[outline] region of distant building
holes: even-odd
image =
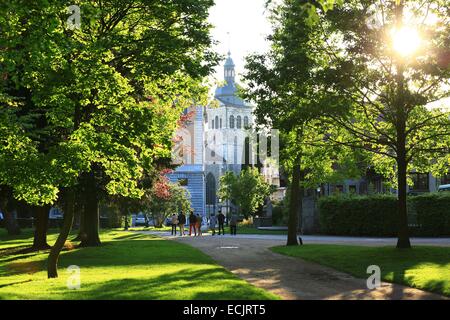
[[[215,92],[214,101],[211,105],[204,107],[198,106],[187,109],[184,114],[192,114],[192,119],[184,128],[180,128],[177,134],[180,139],[173,151],[175,156],[174,164],[179,165],[173,173],[168,175],[170,181],[179,183],[190,191],[192,206],[195,211],[205,217],[222,209],[225,214],[232,209],[231,204],[221,201],[217,195],[220,178],[229,171],[239,174],[243,168],[256,164],[265,178],[267,182],[279,186],[280,182],[277,165],[273,166],[267,161],[257,164],[256,155],[251,146],[255,139],[267,139],[253,133],[249,130],[254,124],[253,111],[255,107],[238,96],[238,86],[236,82],[235,65],[229,52],[224,65],[224,86],[218,87]],[[284,194],[282,189],[278,196]]]
[[[178,183],[189,191],[191,198],[191,205],[196,214],[200,214],[201,216],[205,216],[205,173],[203,153],[204,128],[203,121],[203,106],[196,106],[185,110],[185,114],[191,115],[191,119],[184,128],[179,129],[176,136],[180,140],[173,151],[175,157],[174,162],[179,165],[175,171],[167,176],[171,182]]]
[[[320,186],[320,195],[329,195],[337,193],[351,193],[363,195],[378,193],[396,193],[396,189],[387,187],[383,181],[383,177],[369,170],[365,177],[358,179],[347,179],[337,183],[325,183]],[[438,191],[438,186],[450,183],[450,174],[440,177],[436,177],[429,173],[410,172],[409,174],[412,180],[412,185],[407,187],[407,192],[410,194],[417,194]]]
[[[224,74],[225,86],[216,88],[215,95],[215,105],[206,107],[205,120],[205,163],[206,185],[206,206],[208,214],[218,211],[220,205],[226,212],[229,206],[224,203],[220,203],[217,194],[220,178],[225,172],[231,171],[238,175],[242,169],[242,164],[249,162],[248,156],[245,155],[246,139],[246,128],[250,128],[253,124],[253,106],[240,98],[237,93],[238,90],[235,78],[235,65],[229,52],[224,67]]]

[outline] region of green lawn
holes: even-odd
[[[393,247],[370,247],[339,245],[315,245],[311,244],[297,247],[289,247],[283,246],[271,248],[275,252],[319,263],[350,274],[360,278],[367,278],[366,268],[370,265],[378,265],[382,273],[382,279],[386,281],[408,285],[409,286],[450,296],[450,247],[416,246],[409,250],[400,250]]]
[[[5,229],[0,228],[0,258],[1,258],[2,253],[1,251],[10,248],[26,247],[32,245],[32,240],[34,229],[22,229],[20,235],[15,236],[11,236],[7,235],[7,233]],[[48,242],[53,242],[57,239],[58,232],[56,229],[50,229],[48,232]]]
[[[198,250],[189,246],[156,237],[116,230],[101,232],[103,246],[94,248],[72,248],[62,253],[60,260],[60,279],[46,279],[46,266],[47,252],[43,252],[19,255],[11,251],[11,247],[29,245],[32,240],[32,233],[26,230],[22,236],[13,239],[4,235],[4,231],[0,229],[0,299],[228,299],[277,299],[278,297],[261,289],[257,288],[238,278],[217,264],[210,258]],[[81,288],[77,290],[69,290],[66,285],[68,274],[65,269],[71,265],[78,265],[81,269]],[[55,233],[49,237],[49,244],[57,237]]]

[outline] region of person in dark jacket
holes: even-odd
[[[218,233],[219,236],[221,234],[221,230],[222,230],[222,234],[225,235],[224,228],[225,216],[220,209],[217,218],[219,230]]]
[[[198,235],[197,234],[196,229],[197,219],[195,215],[193,210],[190,211],[189,220],[189,236],[192,236],[192,228],[194,231],[194,236]]]
[[[172,235],[176,236],[178,223],[178,218],[176,214],[174,213],[171,217],[171,235]]]
[[[236,214],[233,214],[231,217],[229,224],[230,224],[230,231],[231,235],[236,235],[237,228],[238,218]]]
[[[186,217],[183,212],[181,212],[178,217],[178,223],[180,230],[180,236],[184,236],[185,235],[184,228],[186,221]]]

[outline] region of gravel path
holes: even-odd
[[[254,285],[263,288],[280,296],[284,299],[306,299],[310,300],[323,299],[384,299],[446,299],[438,295],[400,285],[383,282],[380,288],[373,290],[367,289],[366,279],[359,279],[339,271],[297,258],[289,257],[272,252],[269,248],[278,245],[284,245],[286,236],[270,236],[242,235],[235,237],[229,236],[179,237],[171,237],[170,233],[160,232],[144,232],[155,234],[196,247],[213,258],[218,263],[236,275]],[[336,243],[359,244],[354,238],[326,237],[328,242],[333,238],[340,238],[340,242],[335,240],[328,243]],[[390,242],[366,241],[358,240],[366,245],[392,244]],[[320,243],[324,243],[323,236],[321,241],[315,239]],[[309,244],[314,242],[306,240]]]

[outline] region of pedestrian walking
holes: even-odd
[[[217,218],[219,230],[218,231],[218,235],[220,235],[222,229],[222,234],[225,235],[224,228],[225,217],[223,213],[222,213],[220,209]]]
[[[201,225],[202,227],[202,218],[198,213],[196,216],[196,220],[197,234],[198,236],[202,236]]]
[[[184,236],[185,234],[184,227],[186,223],[186,217],[183,212],[181,212],[178,217],[178,223],[180,230],[180,236]]]
[[[178,219],[177,215],[174,213],[171,218],[171,235],[176,236],[177,233]]]
[[[232,214],[230,221],[230,231],[231,235],[236,235],[237,228],[238,218],[236,214]]]
[[[212,232],[212,236],[216,235],[215,234],[215,228],[217,220],[215,214],[213,214],[215,213],[211,214],[209,223],[209,227]]]
[[[197,220],[193,210],[190,211],[189,220],[189,236],[192,236],[192,230],[194,230],[194,236],[198,235],[197,234],[196,229],[196,220]]]

